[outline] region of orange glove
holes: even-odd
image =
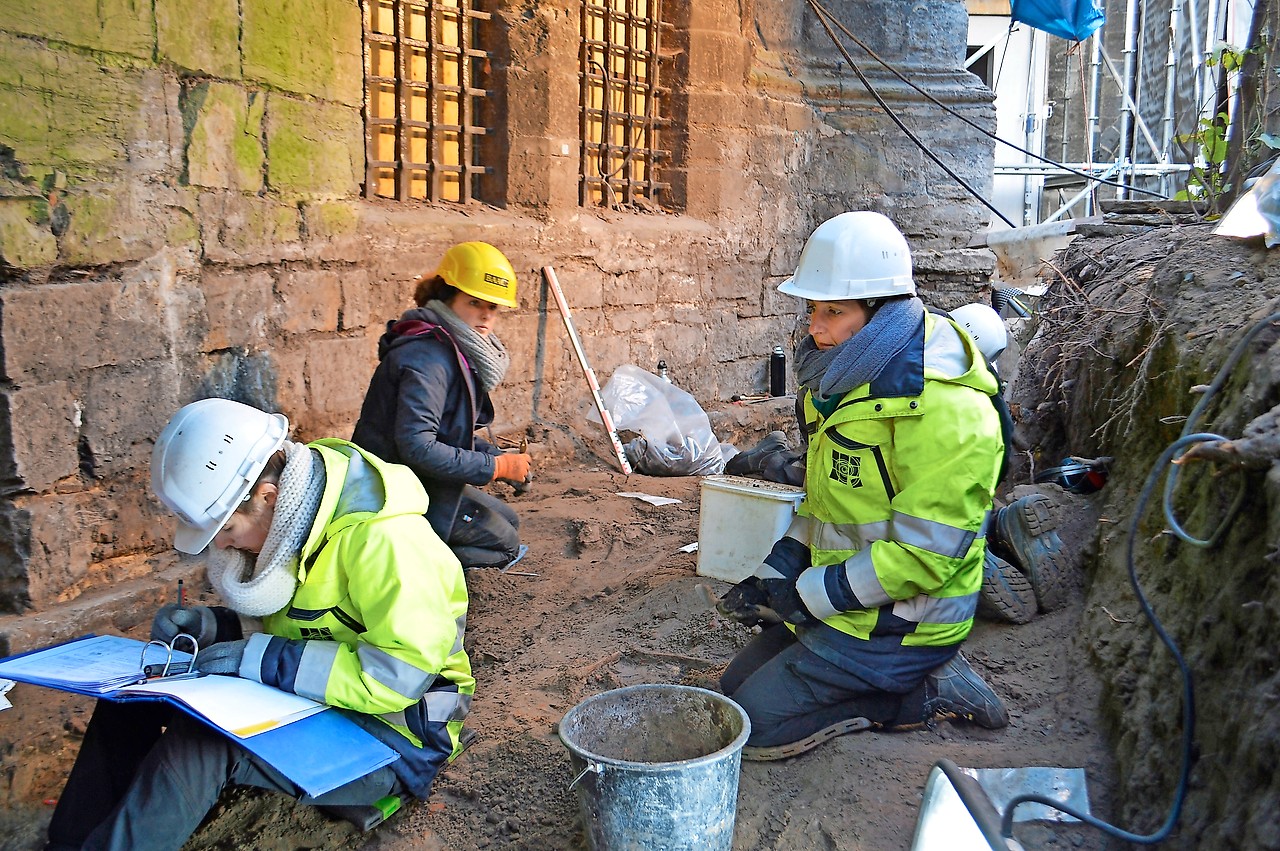
[[[501,479],[516,482],[522,482],[526,480],[530,473],[531,457],[526,453],[506,453],[494,456],[495,466],[494,480]]]

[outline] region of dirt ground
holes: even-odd
[[[586,847],[567,752],[557,736],[557,723],[574,704],[601,691],[638,683],[681,683],[715,688],[719,672],[752,633],[710,612],[696,585],[708,581],[721,592],[729,585],[695,575],[697,555],[678,551],[698,539],[700,479],[624,476],[579,454],[575,459],[542,458],[531,492],[517,496],[504,486],[502,493],[521,514],[529,554],[512,572],[468,571],[471,602],[467,640],[478,684],[470,722],[482,738],[438,779],[430,800],[406,808],[369,835],[275,795],[244,791],[230,792],[186,847],[190,849],[578,849]],[[979,622],[965,653],[1006,702],[1013,722],[999,732],[947,721],[931,731],[850,734],[788,761],[742,765],[734,849],[906,849],[910,844],[924,782],[934,761],[945,756],[966,767],[1064,766],[1085,768],[1093,811],[1107,816],[1113,769],[1096,720],[1098,686],[1076,645],[1082,589],[1073,573],[1071,605],[1020,626]],[[12,695],[20,708],[0,715],[21,724],[21,713],[61,712],[61,742],[45,742],[44,781],[51,796],[74,753],[87,702],[20,685]],[[1027,822],[1017,833],[1031,848],[1108,848],[1102,836],[1082,827]],[[52,798],[3,818],[0,844],[9,849],[38,849]],[[1093,537],[1088,501],[1057,492],[1062,538],[1074,553]],[[632,491],[677,498],[680,504],[658,507],[617,493]]]

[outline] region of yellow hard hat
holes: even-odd
[[[517,280],[513,267],[501,251],[488,243],[473,241],[456,244],[445,252],[436,272],[446,283],[471,296],[493,303],[513,308],[517,306],[516,295]]]

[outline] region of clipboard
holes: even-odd
[[[0,677],[116,702],[159,701],[172,705],[224,735],[269,764],[314,798],[395,761],[401,755],[339,710],[251,680],[192,672],[193,655],[170,647],[165,666],[178,663],[182,668],[166,677],[145,677],[144,642],[117,636],[88,635],[0,660]],[[226,726],[228,718],[245,718],[243,713],[225,716],[212,709],[220,700],[241,711],[254,694],[271,708],[264,718],[238,727]]]

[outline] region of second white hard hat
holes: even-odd
[[[989,361],[994,362],[1005,349],[1008,342],[1008,333],[1004,322],[996,311],[987,305],[978,302],[961,306],[951,311],[950,315],[960,326],[966,330]]]
[[[288,432],[288,419],[282,415],[268,413],[241,403],[224,399],[204,399],[185,406],[173,416],[157,440],[152,453],[151,471],[152,487],[159,499],[179,518],[173,546],[183,553],[196,554],[204,549],[245,499],[273,453],[283,445]]]
[[[854,211],[838,215],[822,223],[809,237],[802,252],[796,272],[778,287],[779,292],[812,301],[833,301],[877,298],[915,294],[910,252],[905,237],[885,215],[870,211]]]

